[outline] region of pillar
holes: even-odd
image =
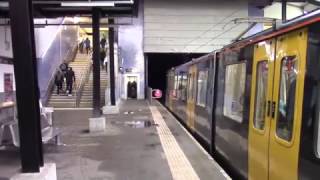
[[[29,173],[39,172],[40,166],[43,166],[43,160],[42,147],[40,123],[39,94],[36,59],[35,49],[34,32],[32,9],[32,0],[9,0],[9,6],[11,25],[14,69],[16,85],[16,100],[18,112],[18,118],[20,142],[20,152],[22,172]]]
[[[101,14],[100,13],[100,9],[96,8],[93,8],[92,20],[93,38],[93,117],[100,117],[101,113],[100,107],[101,105],[100,86],[100,18]]]

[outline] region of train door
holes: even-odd
[[[173,81],[174,81],[173,78],[174,73],[172,70],[168,72],[167,75],[167,80],[166,101],[167,104],[166,105],[170,108],[168,109],[173,110],[172,105],[173,104],[172,101],[172,97]]]
[[[294,180],[298,178],[298,159],[300,139],[302,104],[306,58],[307,34],[306,29],[290,33],[277,38],[275,47],[276,51],[274,62],[271,57],[268,61],[267,70],[263,71],[263,67],[267,67],[263,60],[258,61],[264,56],[259,56],[259,49],[255,50],[255,61],[252,91],[250,119],[249,136],[249,179],[267,179],[271,180],[284,179]],[[265,45],[265,54],[268,54],[268,47]],[[269,78],[263,84],[263,76]],[[262,86],[267,92],[263,93]]]
[[[187,119],[188,119],[187,123],[188,127],[190,127],[193,131],[194,129],[194,122],[195,114],[194,116],[195,110],[195,104],[196,90],[197,70],[197,66],[195,65],[191,65],[189,69],[188,76],[188,87],[187,110]]]
[[[273,87],[275,47],[275,39],[270,41],[262,42],[255,45],[254,50],[253,74],[252,79],[252,86],[250,108],[250,116],[249,139],[249,179],[268,180],[268,159],[269,143],[270,121],[271,121],[269,108],[271,105]]]
[[[307,38],[307,29],[303,29],[286,35],[277,39],[276,51],[277,51],[276,57],[273,97],[274,114],[272,114],[272,118],[270,134],[270,142],[269,179],[273,180],[278,179],[287,179],[294,180],[298,178],[298,156],[299,152],[302,111],[303,93],[306,60]]]

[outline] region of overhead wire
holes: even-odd
[[[231,31],[233,29],[239,25],[237,24],[235,24],[235,25],[225,31],[224,31],[221,33],[209,39],[210,40],[205,43],[199,46],[192,51],[196,51],[201,48],[207,45],[214,40],[221,36],[227,32]]]
[[[183,50],[183,51],[186,50],[187,46],[189,45],[196,40],[197,40],[207,33],[211,31],[212,29],[216,27],[216,25],[220,24],[227,19],[242,11],[242,9],[238,9],[240,10],[237,10],[233,12],[229,15],[223,18],[223,19],[216,23],[212,24],[213,25],[206,30],[201,33],[201,34],[187,42]],[[227,24],[230,23],[229,21]]]

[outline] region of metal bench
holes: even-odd
[[[49,141],[54,140],[54,141],[56,145],[60,145],[62,144],[60,138],[60,136],[62,132],[59,128],[53,126],[52,122],[52,118],[53,108],[49,108],[41,107],[41,128],[42,142],[45,143],[49,143]],[[17,115],[15,110],[14,117],[11,121],[10,121],[0,124],[0,145],[2,144],[3,140],[3,134],[6,128],[9,128],[10,135],[14,146],[19,147],[20,145],[19,133]]]

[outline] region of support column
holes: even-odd
[[[100,117],[101,113],[100,107],[101,105],[100,86],[100,18],[101,14],[100,13],[100,9],[96,8],[93,8],[92,20],[93,38],[93,117]]]
[[[10,9],[10,13],[12,38],[14,71],[16,83],[16,95],[18,114],[19,131],[20,141],[20,148],[22,171],[26,173],[31,172],[39,172],[39,167],[43,165],[42,143],[41,138],[39,107],[39,95],[38,82],[36,66],[34,32],[32,10],[32,0],[22,0],[18,1],[14,0],[10,0],[9,3]]]
[[[287,10],[287,0],[283,0],[281,1],[282,3],[282,21],[283,23],[286,22],[287,16],[286,18]]]
[[[109,56],[110,62],[110,93],[111,105],[114,106],[116,105],[115,94],[115,78],[114,61],[114,45],[115,37],[114,28],[112,27],[110,27],[108,33],[109,31],[109,52],[110,58]],[[114,19],[109,19],[108,22],[110,24],[114,24]]]

